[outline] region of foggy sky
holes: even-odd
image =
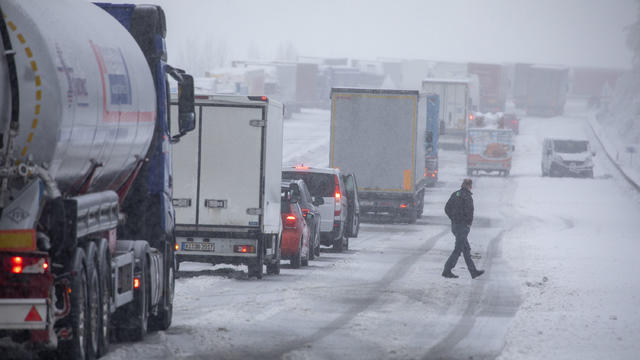
[[[278,56],[278,47],[289,41],[301,56],[344,57],[364,59],[391,58],[406,58],[460,61],[523,62],[629,68],[631,55],[625,44],[625,28],[636,20],[637,8],[634,0],[351,0],[274,0],[263,1],[241,0],[147,0],[135,2],[160,4],[166,9],[168,28],[167,44],[170,60],[174,62],[188,62],[197,54],[211,58],[222,56],[226,61],[258,56],[264,60],[272,60]]]

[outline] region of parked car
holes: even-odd
[[[560,139],[546,138],[543,142],[543,149],[541,165],[542,176],[581,176],[593,178],[593,169],[594,165],[592,157],[596,154],[591,149],[590,144],[588,140]]]
[[[507,129],[511,129],[515,135],[519,134],[519,121],[520,121],[516,114],[510,113],[505,113],[502,117],[500,121],[501,121],[502,128]]]
[[[290,183],[282,183],[281,190],[281,208],[282,228],[281,251],[281,258],[290,260],[291,268],[298,268],[302,265],[307,267],[309,258],[310,250],[309,242],[310,232],[299,203],[299,191],[292,189]]]
[[[357,237],[359,229],[359,221],[360,213],[356,179],[354,174],[344,174],[337,168],[311,168],[306,166],[284,167],[282,174],[282,179],[300,179],[304,181],[314,199],[323,198],[323,204],[319,205],[321,216],[320,228],[321,244],[325,246],[332,246],[334,250],[341,251],[349,248],[349,237]]]
[[[319,207],[325,202],[322,197],[313,198],[308,188],[303,180],[282,180],[283,184],[289,183],[291,190],[295,192],[299,199],[299,204],[303,213],[304,218],[310,230],[310,237],[309,241],[310,245],[309,259],[313,260],[316,256],[320,256],[320,235],[321,215]]]

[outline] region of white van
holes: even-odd
[[[543,144],[543,148],[541,166],[542,176],[580,176],[593,178],[593,169],[594,165],[593,161],[594,151],[592,151],[588,140],[565,139],[545,138]]]

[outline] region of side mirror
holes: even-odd
[[[192,76],[188,74],[182,74],[182,81],[178,86],[179,127],[179,131],[182,135],[195,129],[195,117],[194,94],[194,81]]]

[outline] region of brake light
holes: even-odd
[[[288,215],[285,217],[285,221],[284,226],[287,228],[296,228],[297,223],[296,221],[297,219],[295,215]]]
[[[17,274],[22,273],[23,267],[23,258],[19,256],[16,256],[11,258],[11,271],[12,273]]]
[[[311,167],[302,165],[298,165],[293,168],[303,170],[307,170]]]
[[[469,120],[473,120],[474,117],[473,114],[469,114]]]
[[[251,245],[235,245],[234,248],[234,252],[237,253],[255,253],[255,247]]]
[[[401,203],[400,208],[407,208],[407,204],[402,204]]]
[[[341,214],[341,201],[340,203],[341,197],[341,190],[338,176],[336,175],[334,176],[335,188],[335,192],[334,196],[335,200],[335,205],[334,216],[340,216]]]
[[[5,270],[7,270],[14,274],[41,274],[47,272],[49,268],[49,264],[47,258],[43,257],[33,256],[35,257],[27,256],[14,256],[8,259],[8,264],[5,265]]]
[[[136,290],[137,289],[140,287],[140,279],[136,277],[135,279],[134,277],[133,286]]]
[[[340,200],[341,198],[341,194],[340,192],[336,192],[335,194],[335,198],[336,200]]]
[[[174,247],[177,252],[179,250],[179,246],[180,246],[177,242]]]

